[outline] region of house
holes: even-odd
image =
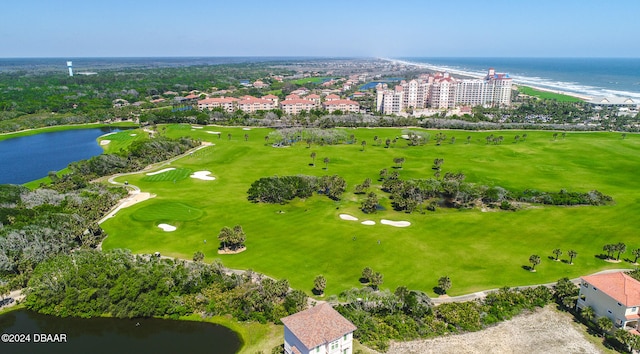
[[[285,353],[290,354],[352,354],[353,348],[353,332],[358,328],[342,316],[327,303],[323,303],[316,306],[281,319],[284,326],[284,345]]]
[[[303,111],[309,112],[311,110],[316,108],[316,104],[314,101],[303,99],[286,99],[280,102],[280,109],[286,114],[291,114],[295,115],[300,113]]]
[[[583,309],[587,307],[591,307],[597,317],[607,317],[612,320],[616,327],[631,331],[637,334],[640,327],[638,323],[639,317],[638,309],[640,308],[640,282],[631,277],[623,272],[616,272],[614,273],[598,274],[581,277],[580,291],[577,303],[578,308]]]
[[[329,94],[325,97],[325,101],[341,100],[340,96],[333,94]]]
[[[237,109],[237,105],[238,99],[230,97],[228,98],[222,97],[217,98],[208,98],[198,101],[198,109],[202,110],[206,109],[211,110],[215,108],[221,108],[227,112],[232,112]]]

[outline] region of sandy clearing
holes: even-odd
[[[407,227],[411,225],[411,223],[407,221],[393,221],[385,219],[381,219],[381,224],[390,225],[390,226],[399,227]]]
[[[351,215],[347,214],[340,214],[339,217],[343,220],[356,221],[359,219]]]
[[[154,172],[146,173],[146,175],[150,176],[160,174],[169,171],[177,169],[175,168],[167,168]]]
[[[361,224],[366,225],[374,225],[376,224],[375,221],[369,220],[364,220],[366,221],[362,221]]]
[[[171,232],[176,230],[177,228],[174,226],[168,224],[160,223],[162,224],[158,224],[158,227],[162,229],[163,231],[167,232]]]
[[[533,313],[525,314],[482,331],[442,337],[426,340],[392,343],[387,353],[392,354],[467,353],[531,353],[535,354],[558,353],[602,353],[595,345],[586,340],[582,331],[574,323],[571,315],[557,311],[550,305]]]
[[[107,145],[112,141],[110,140],[101,140],[100,143],[101,146]]]
[[[212,173],[209,171],[197,171],[190,175],[191,179],[192,178],[203,180],[215,180],[216,178],[212,176],[208,176]]]

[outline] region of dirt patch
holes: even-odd
[[[390,354],[467,353],[602,353],[599,349],[585,338],[583,333],[574,324],[571,315],[557,311],[551,305],[536,312],[519,316],[513,319],[482,331],[448,336],[432,339],[407,342],[392,343],[388,352]]]
[[[218,254],[237,254],[242,252],[246,250],[246,247],[243,247],[236,250],[224,249],[218,250]]]

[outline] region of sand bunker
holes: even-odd
[[[163,231],[167,232],[171,232],[176,230],[177,228],[174,226],[167,224],[162,223],[157,226],[163,230]]]
[[[131,136],[137,136],[137,134],[128,134]]]
[[[107,145],[112,141],[108,140],[101,140],[100,143],[101,146]]]
[[[375,221],[367,220],[363,221],[362,220],[361,224],[366,225],[374,225],[376,224]]]
[[[339,217],[343,220],[356,221],[359,219],[355,217],[348,214],[340,214]]]
[[[106,133],[106,134],[99,136],[102,137],[103,137],[115,134],[118,132],[109,132],[111,133]]]
[[[154,172],[148,173],[145,174],[149,176],[160,174],[169,171],[177,169],[175,168],[165,168],[165,169]]]
[[[411,225],[411,223],[407,221],[394,221],[383,219],[381,220],[381,224],[383,224],[398,227],[407,227]]]
[[[211,131],[206,131],[206,133],[218,135],[219,134],[221,134],[221,132]]]
[[[203,127],[201,126],[192,126],[193,129],[203,129]]]
[[[400,138],[407,139],[407,140],[411,138],[409,137],[411,136],[404,134],[400,136],[402,137]]]
[[[242,130],[251,130],[251,128],[242,128]]]
[[[204,180],[215,180],[216,178],[212,176],[208,176],[212,173],[209,171],[197,171],[190,175],[191,178],[194,178]]]

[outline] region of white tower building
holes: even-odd
[[[73,74],[72,61],[67,61],[67,65],[69,72],[69,76],[71,76],[72,78]]]

